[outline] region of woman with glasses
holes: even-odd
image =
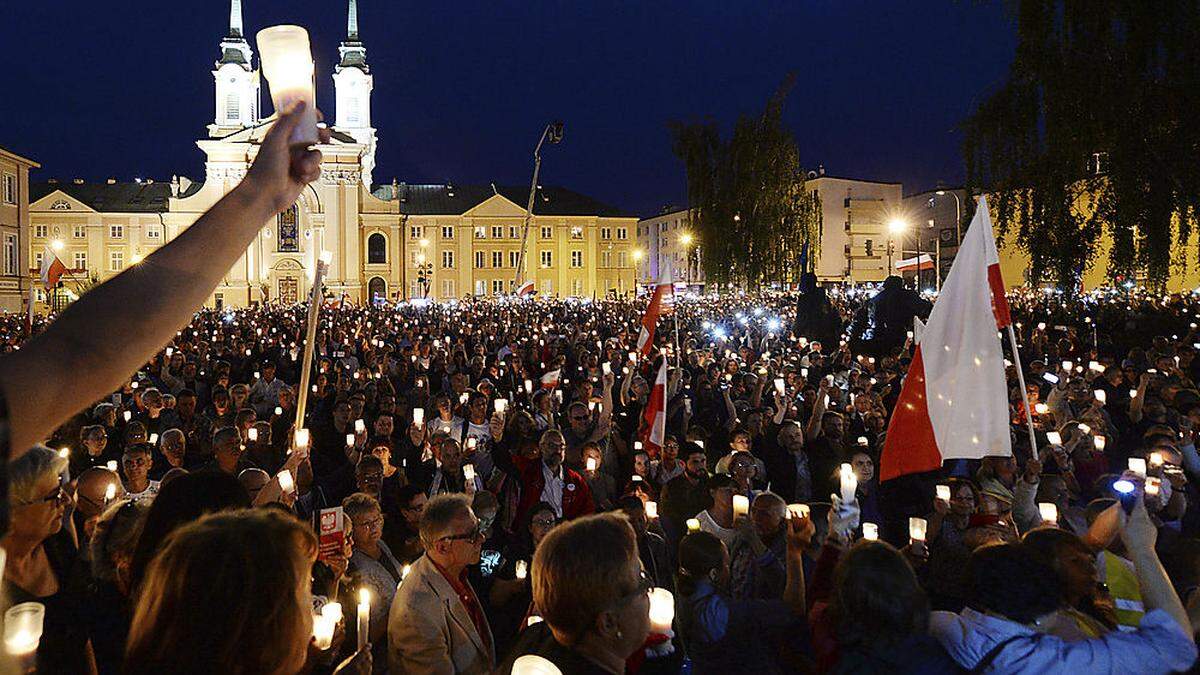
[[[513,643],[528,617],[532,613],[532,592],[528,574],[529,568],[539,545],[558,523],[553,507],[547,503],[541,501],[531,509],[527,528],[528,538],[510,549],[488,592],[489,616],[496,638],[498,654],[505,654]],[[518,578],[517,571],[519,565],[524,567],[524,575]]]
[[[25,602],[36,602],[45,605],[43,634],[37,654],[39,672],[88,673],[95,669],[85,623],[81,619],[87,598],[85,580],[72,572],[77,569],[79,555],[71,530],[65,527],[66,510],[72,498],[66,490],[68,461],[44,446],[35,447],[8,464],[10,527],[0,543],[7,554],[3,583],[5,607]]]
[[[387,614],[397,587],[401,581],[403,565],[393,554],[387,544],[381,540],[384,523],[384,517],[379,503],[374,496],[363,493],[355,493],[343,500],[342,505],[345,516],[351,520],[353,553],[350,559],[348,571],[354,580],[351,586],[356,589],[362,587],[369,589],[372,595],[369,642],[377,646],[381,644],[385,636]]]

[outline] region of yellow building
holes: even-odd
[[[0,147],[0,311],[16,313],[22,312],[28,297],[28,283],[24,281],[29,264],[27,240],[29,236],[29,172],[31,168],[40,168],[39,164]]]
[[[323,155],[322,174],[291,208],[267,223],[219,285],[209,303],[214,306],[240,306],[269,301],[295,302],[307,296],[319,253],[330,250],[334,259],[324,283],[328,292],[353,300],[427,298],[440,300],[511,292],[520,250],[528,189],[469,185],[372,185],[378,137],[371,120],[372,75],[360,37],[356,1],[349,0],[347,31],[332,77],[336,104],[331,142],[318,146]],[[151,181],[87,183],[80,180],[34,184],[30,198],[30,256],[37,261],[51,243],[72,273],[66,283],[93,275],[102,280],[136,263],[185,229],[241,181],[254,158],[270,123],[259,115],[259,75],[249,43],[243,37],[240,0],[231,0],[230,25],[212,72],[215,84],[215,117],[197,144],[206,157],[203,182],[175,176],[170,182]],[[537,193],[528,235],[525,266],[541,295],[589,297],[634,290],[636,218],[570,190],[548,186]],[[424,265],[432,265],[427,286]]]

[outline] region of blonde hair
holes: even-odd
[[[208,515],[173,532],[149,565],[138,594],[127,645],[124,672],[131,674],[169,672],[233,675],[289,672],[302,667],[312,628],[310,582],[310,568],[316,552],[316,540],[310,528],[290,516],[273,509],[229,511]]]
[[[66,476],[69,461],[44,445],[35,445],[19,457],[8,464],[8,499],[10,505],[19,505],[28,503],[43,496],[36,493],[38,484],[48,475]]]

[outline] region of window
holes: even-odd
[[[627,267],[627,253],[624,251],[617,251],[617,267],[622,268]]]
[[[553,238],[553,232],[552,227],[547,226],[543,226],[539,229],[541,230],[540,235],[542,239],[549,239]]]
[[[485,294],[487,286],[486,281],[482,279],[477,279],[475,282],[475,295],[480,296]]]
[[[3,273],[6,275],[13,275],[17,274],[17,237],[13,234],[5,234],[3,242]]]
[[[486,238],[486,228],[483,226],[475,226],[474,229],[474,237],[477,239],[482,239]]]
[[[503,226],[491,226],[491,234],[492,238],[503,238],[504,229]]]
[[[520,238],[521,234],[517,226],[509,226],[509,238],[515,239]]]
[[[606,268],[611,266],[611,251],[601,251],[601,261],[600,266]]]
[[[77,239],[86,239],[86,225],[75,225],[73,228],[73,237]]]
[[[451,298],[455,297],[455,284],[453,279],[444,279],[442,283],[442,297],[447,298]]]
[[[504,293],[504,289],[505,281],[498,279],[493,279],[491,285],[493,294],[499,295]]]
[[[583,284],[583,279],[572,279],[572,289],[571,294],[575,296],[580,296],[584,295]]]
[[[409,297],[412,298],[420,298],[424,296],[423,285],[419,280],[414,279],[410,282]]]
[[[572,226],[571,231],[571,239],[582,239],[583,235],[583,228],[580,226]]]
[[[148,226],[146,229],[146,238],[149,240],[161,240],[161,230],[159,226]]]
[[[873,239],[865,239],[865,254],[867,257],[871,257],[874,255],[873,246]]]
[[[124,265],[124,252],[119,250],[110,251],[109,267],[110,271],[119,271],[123,269]]]
[[[124,239],[124,226],[117,224],[110,225],[109,231],[111,239]]]
[[[47,237],[47,225],[43,224],[34,225],[34,238],[43,238]]]
[[[626,240],[628,237],[627,227],[617,227],[617,240]]]
[[[519,251],[509,251],[509,267],[516,268],[518,267],[520,260],[520,255]]]
[[[420,265],[424,262],[421,260],[422,254],[420,251],[414,250],[410,252],[410,265],[414,267]]]
[[[454,239],[454,226],[442,226],[441,231],[441,235],[443,239]]]
[[[387,244],[386,237],[381,233],[375,232],[368,237],[367,244],[368,248],[367,253],[367,264],[386,264],[387,260]]]
[[[238,121],[240,117],[240,111],[239,98],[236,93],[229,93],[226,98],[226,119],[229,121]]]
[[[73,269],[80,270],[86,270],[88,265],[87,262],[87,252],[75,252],[73,255]]]
[[[541,267],[546,268],[552,267],[553,258],[552,257],[552,251],[546,250],[542,250],[540,254]]]
[[[298,205],[294,203],[292,206],[280,213],[277,217],[277,228],[279,235],[277,245],[278,252],[299,252]]]
[[[3,202],[9,204],[17,204],[17,177],[13,174],[5,173],[3,176]]]
[[[482,251],[475,251],[474,256],[474,265],[476,269],[484,268],[485,258],[485,253]]]
[[[492,251],[492,267],[497,268],[503,267],[503,251]]]
[[[577,250],[573,250],[571,253],[571,268],[583,268],[583,251]]]
[[[415,240],[423,238],[424,234],[424,227],[420,225],[410,226],[410,238]]]
[[[612,228],[608,227],[601,227],[601,240],[610,240],[612,237]]]
[[[548,296],[552,295],[553,291],[553,285],[552,280],[548,279],[544,279],[542,283],[542,292],[541,290],[543,296]]]
[[[35,253],[34,260],[34,268],[39,270],[42,266],[43,262],[44,252],[40,251]]]
[[[454,252],[450,250],[442,251],[441,263],[442,261],[442,268],[447,269],[454,268]]]

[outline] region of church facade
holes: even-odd
[[[323,154],[322,174],[288,210],[265,225],[210,298],[210,306],[246,306],[257,303],[302,301],[309,293],[316,262],[322,250],[332,252],[333,261],[325,281],[326,292],[353,302],[423,298],[441,300],[512,292],[524,246],[523,279],[532,280],[541,296],[595,297],[633,292],[636,284],[636,217],[568,189],[539,185],[529,228],[523,227],[529,188],[517,186],[395,183],[372,186],[378,137],[372,124],[371,97],[374,81],[358,31],[357,0],[349,0],[347,31],[334,72],[335,108],[331,142],[318,146]],[[169,182],[53,181],[30,184],[29,261],[35,271],[51,251],[71,270],[64,283],[68,297],[92,279],[104,280],[134,265],[185,229],[240,182],[253,160],[271,121],[260,114],[261,77],[242,25],[241,0],[231,0],[229,34],[220,42],[220,57],[214,66],[214,119],[197,145],[206,156],[203,181],[174,176]]]

